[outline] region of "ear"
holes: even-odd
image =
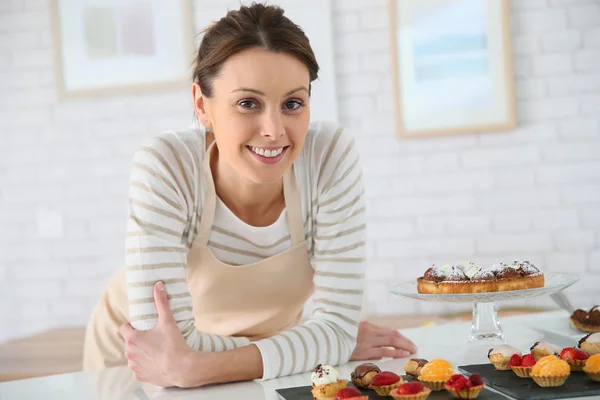
[[[207,103],[206,99],[202,94],[201,88],[197,82],[193,82],[192,92],[194,103],[194,110],[201,123],[207,131],[211,130],[212,126],[207,108]]]

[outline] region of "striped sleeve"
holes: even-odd
[[[164,281],[169,298],[169,304],[180,331],[191,348],[203,351],[219,351],[232,349],[249,343],[248,338],[231,338],[201,333],[195,327],[192,309],[192,300],[187,283],[185,270],[190,242],[188,235],[192,216],[198,213],[194,181],[199,173],[196,167],[200,160],[191,161],[195,153],[173,135],[165,134],[153,138],[135,153],[131,169],[128,205],[128,216],[126,246],[126,276],[130,321],[135,330],[148,330],[156,324],[158,315],[153,298],[153,285],[158,281]]]
[[[313,298],[315,305],[312,315],[304,324],[281,334],[255,342],[263,357],[263,380],[308,371],[320,363],[335,365],[347,363],[355,347],[361,311],[364,282],[366,243],[365,203],[360,160],[351,135],[339,129],[328,137],[328,143],[318,157],[319,165],[314,171],[317,182],[317,206],[312,257],[315,291]]]

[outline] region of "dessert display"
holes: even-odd
[[[400,386],[403,382],[400,376],[392,372],[388,371],[382,371],[375,375],[372,380],[370,388],[374,390],[381,396],[389,396],[391,391],[395,389]]]
[[[460,399],[475,399],[483,389],[485,385],[479,374],[473,374],[468,378],[460,374],[456,374],[451,376],[449,380],[444,384],[444,388],[455,398]]]
[[[577,309],[570,317],[570,324],[577,329],[586,332],[594,333],[595,332],[600,332],[600,306],[596,305],[589,310],[589,312],[581,309]]]
[[[596,354],[589,357],[586,362],[582,370],[594,381],[600,382],[600,354]]]
[[[402,384],[397,388],[390,392],[390,397],[391,396],[396,400],[425,400],[430,395],[431,391],[429,388],[423,386],[421,383],[415,381],[413,382],[406,382]]]
[[[338,391],[336,395],[335,400],[368,400],[368,396],[363,396],[361,392],[357,388],[351,387],[347,387]]]
[[[547,355],[538,360],[531,371],[531,376],[538,385],[542,387],[557,387],[563,385],[570,374],[570,365],[565,361],[560,359],[554,355]]]
[[[522,357],[518,354],[513,354],[510,360],[510,369],[518,376],[522,378],[530,378],[533,367],[536,363],[535,359],[532,354],[527,354]]]
[[[454,374],[454,370],[452,366],[448,361],[441,359],[434,359],[423,366],[418,379],[423,385],[434,391],[438,391],[443,390],[444,384]]]
[[[589,358],[589,354],[582,350],[575,348],[564,348],[560,354],[560,358],[568,363],[571,371],[581,371],[585,365],[588,358]]]
[[[381,370],[375,364],[371,363],[365,363],[357,366],[351,374],[351,380],[353,384],[357,387],[365,388],[369,388],[372,382],[374,376],[378,374]]]
[[[335,397],[339,391],[347,386],[348,381],[341,379],[339,374],[332,366],[320,364],[316,366],[311,375],[312,387],[311,392],[315,400],[328,400]]]
[[[460,294],[494,292],[529,289],[544,286],[544,275],[538,268],[528,261],[515,261],[511,264],[494,264],[490,266],[480,266],[470,262],[459,264],[449,264],[439,267],[434,265],[425,272],[423,276],[417,279],[417,289],[419,294]]]
[[[512,355],[516,354],[520,357],[522,354],[518,349],[512,346],[505,344],[489,350],[488,353],[488,358],[497,370],[510,370],[510,362]]]
[[[585,336],[579,341],[578,346],[580,349],[584,351],[590,355],[600,354],[600,333],[593,333]]]
[[[536,361],[537,361],[546,356],[551,355],[560,356],[562,348],[549,343],[543,342],[537,342],[530,348],[530,352],[534,357]]]
[[[424,365],[428,363],[428,360],[416,358],[412,358],[404,365],[404,370],[407,376],[413,379],[418,379],[419,376]]]

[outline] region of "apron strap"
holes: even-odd
[[[216,141],[213,142],[206,151],[205,158],[203,164],[203,171],[206,184],[205,196],[202,211],[198,233],[196,240],[207,246],[209,240],[214,218],[216,206],[216,192],[213,178],[210,166],[210,161],[213,148],[215,147]]]
[[[301,204],[296,182],[294,164],[284,173],[284,197],[291,238],[292,246],[305,241],[305,237],[304,222],[302,216],[302,211]]]

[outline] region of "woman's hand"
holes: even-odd
[[[154,285],[154,298],[158,314],[158,321],[155,327],[147,331],[137,331],[127,322],[120,327],[120,332],[125,340],[125,355],[128,361],[128,365],[136,380],[163,387],[180,386],[184,379],[183,375],[187,372],[184,364],[193,350],[187,344],[179,330],[170,309],[167,294],[161,281]]]
[[[360,360],[379,359],[384,357],[401,358],[407,357],[411,354],[416,353],[417,349],[415,345],[408,339],[397,331],[392,329],[363,321],[359,325],[359,329],[357,339],[357,344],[355,349],[351,356],[351,360]]]

